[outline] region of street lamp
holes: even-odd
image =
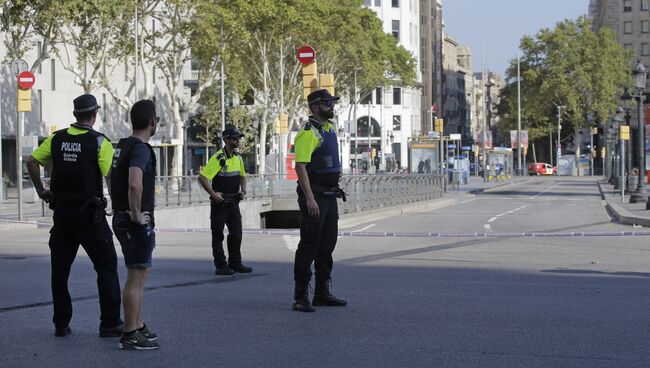
[[[260,124],[259,117],[255,115],[253,118],[254,138],[255,161],[254,165],[255,169],[255,174],[258,174],[259,172],[258,164],[259,160],[258,133],[259,135],[258,129]]]
[[[618,139],[619,137],[619,128],[623,122],[623,118],[624,110],[619,106],[617,109],[616,113],[612,120],[612,124],[610,130],[610,135],[612,142],[612,147],[611,151],[612,155],[612,167],[611,178],[610,183],[614,185],[614,189],[616,190],[620,189],[620,166],[620,157],[619,152],[622,146],[622,142]]]
[[[645,126],[643,108],[644,97],[643,92],[645,88],[647,70],[639,59],[633,71],[633,73],[637,95],[635,97],[638,107],[638,155],[639,181],[637,191],[631,195],[630,203],[647,202],[648,198],[645,192],[646,183],[645,150]],[[648,208],[648,204],[646,203],[646,208]]]
[[[487,130],[490,126],[491,122],[491,105],[492,101],[490,93],[490,89],[495,85],[491,81],[490,75],[486,73],[487,74],[482,77],[487,78],[487,82],[483,85],[486,87],[486,97],[485,101],[486,107],[486,115],[483,122],[484,123],[482,136],[483,140],[483,153],[482,157],[483,165],[483,180],[486,181],[488,177],[487,160],[486,154],[487,144]]]
[[[629,126],[634,129],[638,129],[638,126],[631,126],[630,105],[632,98],[627,87],[625,86],[623,95],[620,98],[623,104],[623,108],[625,120],[625,124]],[[634,153],[630,145],[630,149],[627,152],[626,169],[628,173],[631,173],[634,165],[633,160]],[[628,191],[632,192],[637,189],[638,183],[634,181],[637,179],[631,179],[628,175]],[[631,131],[631,140],[633,143],[633,131]]]

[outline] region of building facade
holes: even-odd
[[[472,119],[473,116],[472,111],[474,88],[473,75],[471,61],[471,52],[469,47],[460,45],[452,35],[444,33],[443,55],[444,91],[443,113],[442,116],[444,120],[444,135],[461,134],[463,146],[469,146],[473,144],[472,128],[473,124]]]
[[[634,57],[631,63],[631,68],[636,64],[636,60],[640,59],[647,69],[650,69],[650,0],[591,0],[589,6],[589,16],[592,20],[593,24],[593,29],[596,31],[604,27],[612,29],[617,35],[619,43],[627,49],[633,51]],[[646,82],[646,93],[650,88],[650,77]]]
[[[422,131],[421,107],[422,101],[422,79],[420,51],[420,0],[364,0],[364,5],[376,13],[383,23],[384,32],[393,35],[405,49],[411,52],[417,63],[416,72],[416,87],[403,87],[397,80],[392,86],[380,87],[361,99],[357,111],[357,135],[351,134],[350,147],[351,153],[349,163],[353,172],[393,171],[408,166],[408,142],[411,137],[420,135]],[[354,169],[358,162],[358,168]]]

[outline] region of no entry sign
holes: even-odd
[[[17,79],[19,88],[25,90],[29,89],[34,85],[35,81],[35,77],[31,72],[27,71],[23,71],[18,75]]]
[[[309,64],[313,62],[316,56],[316,52],[315,51],[312,47],[308,45],[303,45],[305,46],[300,47],[297,52],[297,57],[300,63],[304,64],[305,65]]]

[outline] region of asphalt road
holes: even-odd
[[[246,235],[243,250],[245,262],[256,270],[250,275],[214,276],[211,261],[209,233],[159,233],[153,268],[145,293],[144,319],[160,336],[161,350],[150,352],[125,352],[117,349],[117,339],[101,339],[97,336],[98,310],[94,272],[84,252],[80,251],[69,281],[74,301],[73,334],[64,338],[52,337],[47,229],[2,231],[0,238],[0,367],[285,367],[289,366],[342,367],[650,367],[650,244],[648,236],[604,236],[634,229],[610,222],[599,196],[595,178],[538,178],[475,195],[457,195],[461,203],[431,212],[405,215],[346,229],[359,232],[404,232],[489,233],[496,237],[433,238],[341,237],[335,255],[334,294],[350,301],[345,308],[320,308],[310,315],[291,311],[293,251],[297,238],[287,235]],[[579,237],[512,237],[523,232],[574,232],[591,231],[601,236]],[[124,268],[120,260],[120,273],[124,282]]]

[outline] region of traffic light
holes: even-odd
[[[373,160],[376,156],[377,151],[376,150],[375,148],[372,148],[371,153],[371,157]]]
[[[593,135],[597,135],[598,133],[598,129],[597,127],[593,127],[592,129],[592,133]]]
[[[606,156],[606,149],[607,148],[603,147],[601,149],[601,158],[605,158]]]
[[[313,62],[302,66],[303,86],[303,99],[307,100],[308,95],[312,92],[318,89],[319,85],[317,62]]]
[[[279,115],[279,126],[278,133],[281,134],[287,134],[288,132],[288,115],[283,113]]]
[[[435,126],[434,131],[439,132],[437,133],[443,134],[444,128],[444,120],[441,118],[436,118],[435,121]]]
[[[330,95],[334,96],[335,95],[334,90],[334,75],[332,74],[320,74],[319,76],[320,84],[320,88],[325,89],[327,89],[330,94]]]
[[[625,125],[621,125],[620,128],[620,139],[623,140],[629,140],[630,138],[629,126]]]

